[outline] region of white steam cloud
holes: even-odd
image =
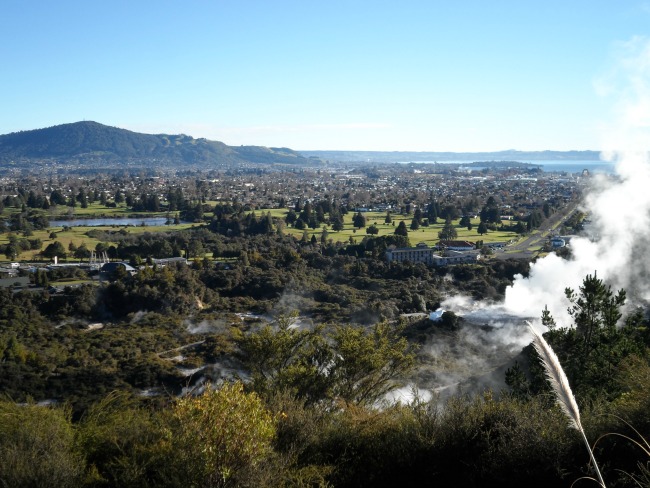
[[[551,254],[532,265],[529,278],[518,277],[506,293],[505,307],[514,314],[539,316],[546,304],[560,326],[571,325],[566,310],[568,304],[563,295],[564,287],[578,288],[586,275],[595,272],[615,289],[625,288],[634,301],[648,301],[650,297],[650,248],[648,244],[650,235],[650,161],[648,154],[650,143],[650,40],[638,37],[619,45],[615,67],[596,86],[601,94],[615,97],[618,101],[614,106],[612,123],[604,126],[602,158],[615,162],[615,175],[609,177],[601,175],[595,178],[584,202],[583,210],[588,213],[591,223],[588,229],[590,236],[571,239],[570,245],[573,257],[569,260],[563,260]]]
[[[603,149],[602,158],[615,163],[615,175],[595,175],[581,207],[591,221],[583,237],[571,238],[570,245],[572,257],[565,260],[551,253],[532,264],[528,278],[517,275],[502,304],[487,304],[460,296],[450,297],[441,304],[443,309],[453,311],[467,320],[461,331],[447,337],[439,335],[432,338],[423,348],[430,362],[419,373],[415,380],[420,392],[430,390],[438,393],[465,387],[470,376],[479,381],[477,392],[488,386],[498,390],[503,384],[503,370],[518,351],[530,342],[530,336],[523,319],[531,319],[539,325],[542,311],[546,305],[559,326],[570,326],[572,321],[567,311],[569,304],[564,293],[565,288],[578,289],[586,275],[595,273],[615,290],[626,288],[629,304],[650,303],[650,107],[650,40],[638,37],[617,46],[616,61],[612,70],[598,82],[597,92],[614,98],[612,122],[603,128]],[[394,391],[393,400],[410,400],[414,396],[409,388]]]

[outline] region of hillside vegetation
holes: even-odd
[[[310,160],[287,148],[271,148],[252,146],[231,147],[221,142],[202,139],[195,139],[186,135],[144,134],[107,126],[91,121],[83,121],[41,129],[18,132],[0,136],[0,163],[42,159],[54,159],[60,162],[76,162],[88,164],[109,163],[119,166],[135,162],[147,162],[162,166],[180,163],[199,166],[213,165],[260,164],[304,164]]]

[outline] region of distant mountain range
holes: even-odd
[[[170,166],[202,168],[251,164],[287,164],[296,165],[313,164],[313,161],[288,148],[273,148],[257,146],[228,146],[221,142],[204,139],[195,139],[188,135],[144,134],[108,126],[93,121],[84,121],[39,129],[0,135],[0,163],[23,166],[40,162],[55,162],[65,164],[78,164],[87,167],[103,166],[112,167],[129,166],[133,167]]]
[[[87,169],[100,168],[104,169],[128,167],[135,168],[196,168],[235,167],[255,165],[319,165],[324,161],[369,164],[420,161],[480,161],[599,160],[599,153],[595,151],[545,151],[527,152],[511,150],[496,152],[466,153],[440,152],[318,151],[296,151],[286,148],[254,146],[229,146],[221,142],[195,138],[185,135],[145,134],[108,126],[93,121],[83,121],[40,129],[17,132],[0,136],[0,165],[27,168],[53,163],[72,165]]]

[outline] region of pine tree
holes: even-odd
[[[438,234],[439,240],[452,240],[457,238],[457,232],[450,218],[448,218],[445,223],[442,229]]]
[[[408,230],[404,221],[402,220],[397,227],[394,233],[397,235],[406,236],[404,237],[408,236]]]

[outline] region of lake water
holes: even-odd
[[[50,227],[61,227],[66,226],[70,227],[81,226],[125,226],[129,225],[136,226],[156,226],[165,225],[168,220],[166,217],[148,217],[144,218],[99,218],[83,219],[61,220],[50,220]]]
[[[547,160],[518,160],[517,162],[534,164],[541,167],[544,172],[554,172],[581,173],[586,169],[591,173],[601,173],[612,174],[615,170],[615,163],[598,160],[583,160],[569,161]],[[457,164],[462,166],[473,162],[476,160],[468,160],[464,161],[454,160],[436,162],[440,164]],[[415,163],[418,164],[433,164],[435,161],[410,161],[403,164]],[[469,168],[477,171],[482,168],[477,167]]]
[[[591,173],[603,173],[612,174],[615,170],[615,163],[597,160],[598,161],[556,161],[558,160],[548,161],[541,160],[539,161],[521,161],[541,166],[544,172],[556,172],[579,173],[586,169]]]

